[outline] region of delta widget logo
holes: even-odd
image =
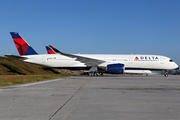
[[[135,60],[138,60],[138,57],[136,55]]]
[[[140,56],[139,58],[137,55],[134,59],[134,61],[158,61],[160,59],[156,56]]]

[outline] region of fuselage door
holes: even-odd
[[[46,61],[46,56],[43,56],[42,59],[42,63],[45,63]]]
[[[133,58],[131,57],[129,57],[129,63],[132,64],[133,62]]]
[[[160,58],[160,63],[163,64],[164,64],[164,58]]]

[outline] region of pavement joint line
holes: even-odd
[[[80,86],[80,88],[67,100],[55,113],[48,119],[51,120],[63,107],[74,97],[77,93],[86,83],[84,83],[84,84]]]
[[[0,91],[14,89],[12,88],[17,88],[30,86],[40,84],[51,82],[62,80],[64,80],[62,77],[61,79],[57,79],[44,81],[36,82],[30,83],[19,85],[12,86],[6,87],[4,87],[0,88]]]

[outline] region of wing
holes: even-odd
[[[106,62],[107,61],[92,58],[82,56],[78,55],[64,53],[58,50],[54,47],[50,45],[49,45],[54,51],[62,55],[72,58],[76,58],[76,61],[79,61],[86,64],[88,66],[97,66],[102,63]]]
[[[18,60],[23,60],[21,61],[28,59],[28,57],[19,56],[13,55],[5,55],[6,57]]]

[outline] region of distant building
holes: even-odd
[[[180,74],[180,70],[171,70],[167,73],[175,75],[179,75]]]

